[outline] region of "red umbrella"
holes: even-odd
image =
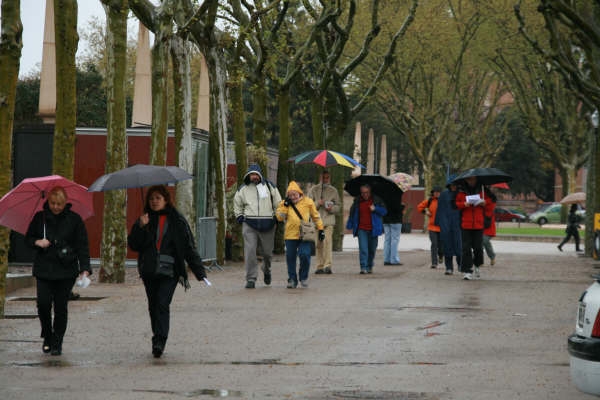
[[[25,179],[0,199],[0,224],[22,234],[25,234],[32,219],[36,212],[43,209],[43,205],[47,199],[47,194],[53,187],[60,186],[65,190],[67,197],[67,202],[72,205],[71,210],[79,214],[84,220],[94,215],[93,202],[93,194],[87,191],[86,187],[58,175],[30,178]]]

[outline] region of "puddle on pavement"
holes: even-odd
[[[8,365],[19,367],[37,367],[54,368],[58,368],[71,367],[74,365],[66,360],[58,359],[48,360],[32,362],[16,362],[8,363]]]
[[[375,400],[438,400],[439,397],[430,393],[418,392],[394,391],[379,391],[357,390],[346,390],[344,391],[336,391],[322,395],[306,397],[306,400],[331,400],[352,399]]]
[[[217,398],[236,397],[242,397],[243,395],[241,391],[235,391],[223,389],[201,389],[193,391],[180,392],[178,391],[156,390],[152,390],[134,389],[133,392],[140,393],[153,393],[173,395],[177,395],[185,397],[191,397],[208,396]]]
[[[393,308],[398,311],[411,310],[437,311],[460,312],[465,312],[469,311],[474,312],[482,312],[482,311],[486,312],[493,311],[488,309],[483,309],[476,307],[472,307],[458,306],[454,307],[450,306],[451,307],[429,306],[407,306],[403,307]]]

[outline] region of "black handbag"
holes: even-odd
[[[174,272],[175,258],[166,254],[158,254],[157,260],[157,264],[155,272],[155,275],[161,277],[160,276],[173,278],[175,274]]]

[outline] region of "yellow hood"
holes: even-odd
[[[300,187],[295,181],[291,181],[288,186],[286,193],[286,195],[291,190],[295,191],[299,193],[303,196],[304,194]]]

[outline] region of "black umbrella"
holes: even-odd
[[[173,183],[193,178],[194,177],[181,168],[173,166],[165,166],[139,164],[101,176],[93,183],[89,186],[88,191],[93,192],[120,189],[139,188],[147,186],[158,185]]]
[[[376,174],[363,174],[347,181],[345,184],[344,188],[350,195],[355,196],[360,195],[360,187],[367,184],[371,187],[371,192],[383,200],[389,212],[397,212],[401,210],[402,196],[403,192],[398,185],[389,178]]]
[[[488,167],[486,168],[473,168],[462,172],[455,177],[452,182],[454,183],[469,177],[477,177],[479,182],[484,185],[490,185],[498,183],[506,182],[510,182],[514,179],[510,175],[496,168]]]

